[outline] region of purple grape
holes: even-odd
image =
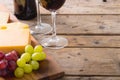
[[[4,52],[0,51],[0,60],[2,60],[4,58],[5,54]]]
[[[18,61],[17,60],[18,58],[17,53],[12,52],[8,52],[10,53],[5,54],[5,59],[9,61],[10,60]]]
[[[0,76],[5,77],[7,77],[8,74],[6,69],[2,69],[1,71],[0,69]]]
[[[7,60],[1,60],[0,63],[0,70],[3,69],[5,69],[6,68],[8,64]]]
[[[11,51],[12,54],[14,54],[19,57],[19,53],[15,50]]]
[[[15,61],[11,60],[9,61],[8,62],[8,68],[7,66],[8,70],[13,71],[16,69],[17,65]]]

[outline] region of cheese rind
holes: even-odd
[[[6,53],[11,51],[14,50],[18,51],[20,54],[24,52],[24,50],[25,46],[31,43],[31,39],[29,27],[27,24],[22,23],[18,22],[16,22],[12,23],[4,24],[0,25],[0,51],[2,51],[6,52]]]

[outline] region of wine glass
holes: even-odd
[[[44,48],[58,49],[63,48],[68,45],[68,40],[66,38],[58,36],[56,36],[56,10],[58,10],[65,2],[65,0],[40,0],[40,2],[41,6],[50,11],[51,12],[52,20],[53,31],[52,32],[52,36],[48,37],[46,37],[42,38],[41,42],[40,42],[42,46],[46,47]]]
[[[31,30],[31,34],[38,33],[43,34],[47,34],[51,32],[52,31],[52,27],[48,24],[46,23],[42,23],[41,19],[40,8],[40,0],[36,0],[37,6],[37,24],[34,29],[35,30]]]

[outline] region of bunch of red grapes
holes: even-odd
[[[14,50],[10,52],[5,54],[4,52],[0,51],[0,76],[4,77],[9,76],[13,76],[14,72],[14,71],[17,67],[17,66],[16,62],[19,57],[18,52]]]

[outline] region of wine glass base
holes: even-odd
[[[53,49],[59,49],[63,48],[68,45],[68,40],[66,38],[58,36],[54,37],[56,38],[50,37],[45,37],[40,41],[42,42],[40,42],[43,47]]]
[[[32,29],[30,32],[32,34],[47,34],[51,32],[52,30],[52,28],[49,24],[45,23],[41,23],[41,25],[36,25],[33,31]]]

